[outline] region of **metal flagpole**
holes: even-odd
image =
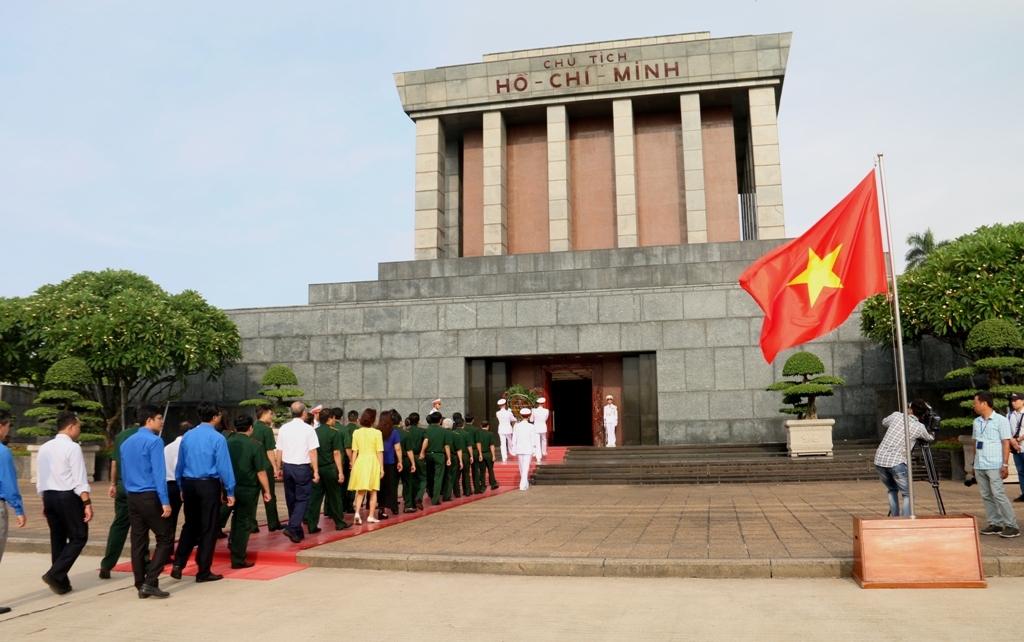
[[[886,230],[893,297],[893,314],[896,338],[895,344],[897,363],[897,380],[899,404],[903,412],[908,481],[908,496],[911,518],[916,518],[913,484],[913,476],[911,454],[912,447],[909,429],[909,402],[907,398],[907,391],[900,311],[897,285],[895,257],[892,236],[891,224],[888,207],[886,185],[883,160],[883,154],[879,153],[876,157],[882,190],[882,201]]]

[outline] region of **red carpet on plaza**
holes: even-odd
[[[226,538],[217,541],[211,572],[233,579],[262,580],[274,579],[308,568],[295,560],[300,551],[403,523],[468,503],[518,489],[519,485],[519,471],[516,459],[510,456],[508,463],[496,462],[494,466],[496,479],[500,485],[497,490],[487,490],[482,494],[454,499],[439,506],[430,506],[429,498],[425,498],[425,510],[410,514],[400,513],[376,524],[367,524],[364,515],[362,525],[356,525],[341,531],[335,531],[333,521],[322,516],[319,526],[322,530],[315,534],[307,534],[299,544],[293,544],[281,531],[267,532],[265,523],[260,525],[261,531],[250,536],[246,560],[255,562],[255,566],[245,569],[232,569]],[[557,464],[563,461],[566,449],[551,447],[542,464]],[[195,576],[197,570],[193,554],[192,559],[184,569],[183,575]],[[116,572],[131,572],[131,562],[124,562],[111,569]],[[535,461],[531,465],[531,472],[537,465]]]

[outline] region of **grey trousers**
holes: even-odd
[[[983,470],[975,469],[975,476],[979,486],[989,524],[997,526],[1010,526],[1017,529],[1017,520],[1011,504],[1005,493],[1003,481],[1000,476],[1000,470]]]
[[[8,515],[9,511],[6,501],[0,499],[0,561],[2,561],[3,554],[5,549],[8,536],[9,520]]]

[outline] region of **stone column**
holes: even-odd
[[[699,94],[682,94],[680,100],[686,219],[686,243],[706,243],[708,238],[705,193],[702,126]]]
[[[507,255],[507,182],[506,159],[506,132],[504,119],[500,111],[492,111],[483,113],[483,213],[484,235],[484,255]]]
[[[461,256],[460,247],[461,215],[460,146],[458,141],[452,141],[446,145],[445,162],[445,240],[446,246],[444,256],[451,258]]]
[[[569,175],[569,126],[565,105],[547,107],[547,137],[549,220],[549,251],[572,251],[572,226]]]
[[[756,190],[758,238],[762,239],[785,238],[785,230],[780,158],[778,140],[775,89],[771,87],[758,87],[749,90],[750,129],[754,170],[754,178]]]
[[[616,217],[617,247],[638,247],[638,239],[634,131],[631,99],[613,101],[613,125],[616,201]]]
[[[443,258],[445,254],[445,151],[446,145],[444,127],[439,118],[427,118],[416,121],[415,235],[415,249],[414,256],[416,260],[436,259]]]

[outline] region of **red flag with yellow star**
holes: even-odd
[[[751,265],[740,277],[739,284],[754,298],[765,314],[760,343],[765,358],[770,364],[780,351],[824,335],[844,322],[860,302],[869,296],[887,291],[887,285],[878,209],[875,173],[873,169],[856,188],[802,236],[770,252]]]

